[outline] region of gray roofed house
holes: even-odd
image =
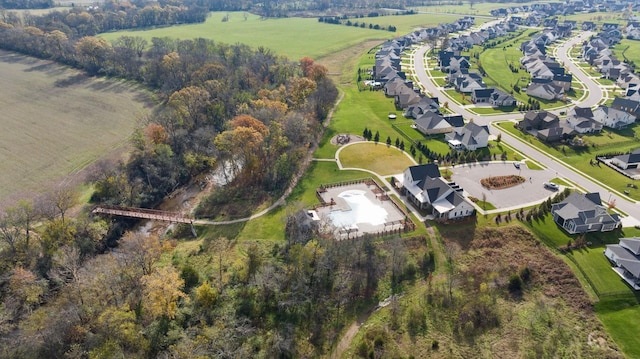
[[[537,130],[541,130],[549,128],[558,127],[559,125],[559,120],[558,116],[550,112],[543,110],[539,111],[529,111],[524,115],[524,119],[518,122],[517,126],[520,130],[524,131]]]
[[[475,211],[472,203],[462,196],[462,190],[452,184],[445,181],[441,178],[436,164],[427,164],[426,165],[412,166],[405,170],[402,177],[397,179],[401,186],[403,195],[406,195],[408,200],[420,209],[430,211],[433,216],[437,219],[457,219],[473,215]]]
[[[554,142],[567,139],[576,135],[576,131],[569,127],[565,125],[561,125],[561,126],[549,128],[537,131],[536,136],[541,140],[547,142]]]
[[[517,105],[517,100],[511,95],[497,89],[494,89],[493,93],[490,95],[489,102],[493,107],[512,107]]]
[[[533,83],[528,86],[526,91],[527,95],[544,99],[548,100],[559,99],[563,97],[564,93],[564,89],[551,83],[539,84],[541,83]]]
[[[605,126],[616,129],[621,129],[635,122],[636,118],[635,116],[627,112],[617,109],[603,105],[599,105],[593,113],[593,119],[598,122]]]
[[[462,115],[456,114],[448,114],[450,115],[445,115],[443,116],[446,121],[453,127],[455,128],[464,126],[464,120]]]
[[[469,121],[464,127],[458,128],[454,128],[452,132],[445,135],[445,139],[452,149],[460,150],[464,149],[473,151],[479,148],[488,147],[489,130],[487,126],[481,126]]]
[[[616,156],[611,160],[611,164],[615,165],[615,166],[624,170],[631,169],[637,169],[640,165],[640,148],[626,154]]]
[[[637,117],[640,115],[640,102],[624,98],[616,97],[610,107],[616,109],[629,113]]]
[[[430,112],[439,113],[439,106],[437,98],[431,98],[423,96],[418,102],[407,107],[405,114],[406,117],[414,118],[415,119],[424,114]]]
[[[415,120],[414,121],[417,130],[426,135],[445,133],[451,132],[453,129],[450,123],[445,120],[442,115],[430,112],[429,112],[422,115]]]
[[[619,217],[616,213],[611,214],[607,212],[607,208],[603,206],[599,193],[592,193],[582,194],[574,192],[561,202],[552,205],[551,213],[555,222],[570,234],[592,232],[599,231],[603,232],[613,230],[622,224]]]
[[[619,244],[611,244],[606,246],[604,254],[614,266],[613,270],[635,290],[640,290],[640,258],[639,254],[640,248],[640,238],[636,237],[632,237],[628,238],[619,238]]]
[[[478,103],[489,103],[490,97],[494,90],[493,88],[477,88],[472,91],[472,102],[477,104]]]

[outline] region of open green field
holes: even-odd
[[[597,24],[599,29],[603,23],[610,23],[627,24],[627,18],[624,17],[622,12],[595,12],[593,13],[582,13],[564,16],[561,17],[562,20],[574,20],[580,23],[587,21],[591,21]],[[577,29],[580,29],[579,25]],[[637,13],[633,14],[636,15]]]
[[[2,81],[0,88],[0,101],[2,129],[0,133],[0,203],[24,197],[31,193],[41,191],[61,182],[69,175],[75,174],[97,159],[126,146],[137,120],[142,118],[149,110],[150,100],[147,94],[121,82],[89,78],[79,72],[48,62],[6,52],[0,52],[0,77]]]
[[[521,88],[529,84],[530,76],[525,70],[520,70],[516,73],[512,72],[508,65],[511,65],[519,69],[522,53],[519,49],[521,43],[529,39],[532,34],[539,31],[536,29],[528,29],[517,36],[494,47],[481,52],[479,59],[488,76],[482,80],[490,87],[497,87],[508,93],[513,92],[513,85],[518,84]],[[514,93],[514,96],[521,102],[527,103],[527,95],[523,93],[522,94]]]
[[[490,16],[490,11],[494,9],[511,7],[514,6],[521,6],[521,3],[503,2],[497,3],[475,3],[471,6],[468,2],[460,3],[463,5],[437,5],[424,7],[415,7],[414,9],[422,12],[441,13],[448,13],[466,15],[481,15]]]
[[[590,176],[616,191],[621,192],[628,190],[630,198],[640,199],[640,190],[626,187],[631,180],[606,166],[591,165],[589,161],[599,154],[615,152],[626,152],[640,147],[637,140],[640,135],[640,126],[619,130],[606,129],[599,134],[581,136],[589,146],[577,149],[568,146],[557,144],[552,146],[542,142],[534,136],[526,134],[515,128],[513,122],[503,122],[496,125],[502,129],[535,147],[553,156]]]
[[[401,173],[408,167],[415,164],[407,155],[392,145],[388,146],[381,141],[381,143],[367,142],[352,144],[340,151],[339,158],[342,166],[346,168],[363,168],[374,172],[380,175],[385,176]],[[393,144],[396,139],[392,138]]]
[[[635,62],[640,62],[640,40],[633,40],[623,39],[613,48],[613,52],[621,61],[625,59]]]
[[[395,25],[398,31],[394,33],[387,31],[321,23],[315,18],[297,18],[263,19],[256,15],[247,13],[246,21],[244,12],[211,12],[205,23],[184,25],[142,30],[112,32],[99,35],[107,40],[112,41],[121,36],[139,36],[149,41],[154,37],[167,37],[184,39],[203,38],[230,44],[241,43],[254,47],[262,46],[293,59],[298,59],[304,56],[319,58],[369,40],[385,40],[406,34],[417,28],[452,22],[460,17],[459,15],[419,15],[387,16],[361,19],[364,21],[378,24],[382,26]],[[222,18],[228,14],[230,17],[228,22],[222,22]]]

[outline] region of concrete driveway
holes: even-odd
[[[453,173],[452,177],[452,181],[456,182],[468,195],[482,200],[484,193],[486,196],[486,201],[492,204],[499,210],[515,209],[532,204],[539,203],[556,194],[558,192],[544,188],[543,183],[551,180],[557,176],[555,172],[548,170],[529,170],[523,162],[518,170],[514,165],[512,161],[495,161],[493,162],[486,162],[458,165],[451,169]],[[498,190],[492,190],[482,187],[479,180],[492,176],[501,176],[504,175],[519,175],[527,178],[526,182],[510,188]]]

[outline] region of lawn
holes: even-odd
[[[384,143],[365,142],[350,145],[341,150],[339,157],[341,163],[344,168],[363,168],[374,172],[380,175],[385,176],[401,173],[408,167],[415,164],[409,157],[394,146],[388,146]],[[396,143],[394,138],[393,143]]]
[[[624,303],[621,305],[617,303],[605,303],[601,302],[596,304],[596,313],[598,317],[604,325],[607,331],[622,350],[625,355],[630,358],[640,358],[640,346],[638,346],[638,334],[640,331],[640,306],[636,305],[631,305]]]
[[[589,160],[594,158],[598,154],[614,152],[626,152],[640,147],[636,139],[640,136],[640,126],[636,124],[634,128],[629,128],[619,131],[615,131],[608,129],[599,134],[589,135],[585,135],[582,137],[589,146],[577,149],[567,146],[558,144],[553,146],[548,145],[540,141],[535,137],[529,134],[525,134],[514,128],[514,123],[508,122],[503,122],[496,125],[502,129],[546,153],[556,157],[560,160],[599,181],[604,185],[616,191],[621,192],[629,190],[629,197],[636,199],[640,199],[640,190],[626,187],[632,181],[626,177],[603,165],[600,166],[590,165]]]
[[[513,85],[517,84],[521,87],[525,86],[529,83],[530,76],[526,71],[520,70],[516,73],[512,72],[509,67],[510,63],[514,67],[519,68],[522,53],[519,49],[522,42],[530,39],[530,35],[539,31],[535,29],[528,29],[514,38],[501,43],[493,48],[487,49],[480,54],[479,59],[488,76],[483,79],[488,87],[498,87],[509,94],[513,89]],[[519,94],[514,92],[514,96],[520,101],[526,103],[528,98],[525,93]]]
[[[627,21],[623,16],[622,12],[596,12],[592,13],[582,13],[564,16],[560,17],[564,20],[574,20],[581,24],[582,22],[587,21],[591,21],[599,25],[600,25],[606,22],[609,23],[615,23],[622,24],[626,25]],[[598,30],[601,28],[598,26]],[[580,28],[580,25],[577,26]]]
[[[391,120],[387,118],[389,112],[395,112],[396,109],[392,98],[386,98],[382,91],[358,91],[355,85],[342,87],[344,94],[344,98],[336,110],[318,150],[313,156],[317,158],[334,158],[335,152],[339,146],[331,144],[329,140],[337,134],[344,133],[349,133],[358,135],[362,135],[365,128],[370,129],[374,134],[378,131],[382,142],[390,135],[393,139],[398,135],[397,131],[393,129]]]
[[[422,15],[388,16],[361,19],[365,21],[385,26],[392,25],[397,26],[397,32],[393,32],[356,27],[321,23],[315,18],[297,18],[263,19],[257,15],[241,12],[211,12],[205,23],[183,25],[151,29],[119,31],[101,34],[103,38],[112,41],[121,36],[139,36],[149,41],[154,37],[167,37],[184,39],[203,38],[231,44],[242,43],[256,48],[262,46],[293,59],[298,59],[304,56],[319,58],[369,40],[386,40],[408,33],[419,27],[426,27],[454,21],[461,16],[455,15],[426,16]],[[222,18],[229,15],[229,21],[223,22]]]
[[[62,181],[69,175],[77,174],[87,166],[99,158],[118,153],[128,146],[128,138],[135,128],[137,120],[143,118],[151,107],[150,95],[123,82],[87,77],[77,71],[48,62],[0,51],[0,77],[2,81],[0,88],[0,106],[3,110],[0,137],[0,203],[26,197],[41,192]]]
[[[435,13],[449,13],[465,15],[490,15],[490,11],[494,9],[505,8],[515,6],[521,6],[521,3],[502,2],[498,3],[486,3],[475,3],[471,5],[464,3],[464,5],[440,5],[415,7],[414,9],[422,12]],[[476,26],[483,18],[476,18]]]
[[[626,59],[635,62],[640,62],[640,40],[636,40],[622,39],[613,49],[613,53],[621,60]]]

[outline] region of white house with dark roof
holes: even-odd
[[[468,122],[464,127],[458,128],[454,128],[452,132],[445,135],[445,139],[452,149],[461,150],[465,149],[468,150],[473,151],[479,148],[488,147],[489,131],[488,126],[480,126],[472,122]]]
[[[564,90],[563,88],[552,83],[531,83],[527,88],[526,93],[527,95],[544,99],[548,100],[559,99],[563,98],[564,94]]]
[[[611,214],[607,212],[607,207],[603,206],[599,193],[592,193],[582,194],[574,192],[561,202],[553,204],[551,211],[554,221],[565,230],[571,234],[601,231],[599,232],[611,231],[621,225],[620,217],[616,214]]]
[[[410,202],[420,209],[430,211],[433,216],[437,219],[457,219],[473,215],[475,211],[473,204],[463,196],[463,190],[456,185],[449,183],[442,179],[437,165],[433,164],[427,164],[423,165],[411,166],[404,171],[402,178],[396,178],[401,185],[403,194],[406,195]]]
[[[607,245],[604,254],[610,261],[614,265],[613,270],[635,290],[640,290],[640,237],[630,237],[628,238],[620,238],[618,244],[613,244]]]
[[[593,111],[593,119],[598,122],[605,126],[616,129],[620,129],[634,123],[636,119],[636,117],[629,113],[613,108],[603,105],[601,105]]]
[[[623,170],[632,169],[637,169],[640,165],[640,149],[636,149],[630,153],[613,157],[610,163]]]

